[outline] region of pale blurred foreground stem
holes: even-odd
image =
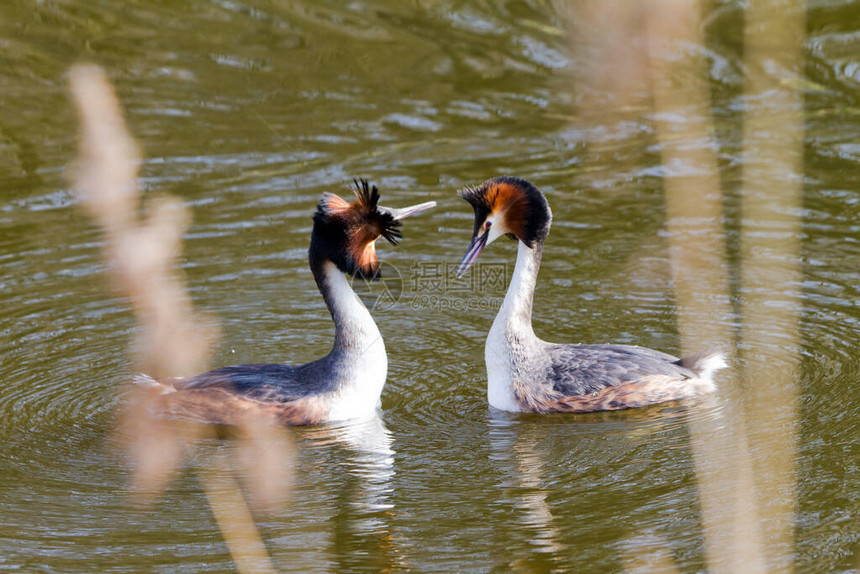
[[[238,485],[224,456],[219,453],[209,466],[202,469],[197,473],[214,516],[225,540],[238,570],[243,573],[258,572],[263,573],[276,571],[268,554],[267,550],[258,533],[255,522]]]
[[[741,293],[742,306],[741,353],[747,381],[745,406],[751,447],[760,454],[753,460],[763,537],[768,541],[767,554],[768,570],[774,572],[791,572],[794,568],[794,543],[796,516],[796,481],[798,421],[798,371],[800,350],[802,197],[804,138],[803,96],[795,80],[802,74],[806,23],[804,0],[752,0],[747,10],[744,36],[746,79],[743,125],[741,252],[743,261]]]
[[[137,171],[141,160],[138,146],[126,129],[119,104],[103,71],[95,66],[77,66],[70,72],[71,86],[80,117],[80,156],[76,174],[76,181],[83,205],[90,215],[105,231],[105,255],[111,268],[111,275],[120,290],[129,297],[141,326],[137,347],[139,367],[154,377],[188,375],[201,371],[207,363],[211,346],[218,337],[214,322],[196,322],[184,284],[173,263],[181,250],[181,238],[190,218],[186,208],[176,199],[164,196],[150,203],[151,212],[147,221],[143,222],[138,214],[140,200],[137,183]]]
[[[734,313],[731,305],[726,242],[723,230],[723,203],[716,158],[712,145],[714,129],[711,121],[707,71],[704,60],[687,55],[683,46],[704,46],[699,3],[684,0],[650,1],[647,28],[657,133],[660,144],[662,164],[668,173],[664,177],[667,228],[682,355],[718,346],[727,352],[729,365],[737,365],[733,333],[730,327]],[[719,418],[691,417],[689,422],[692,450],[699,492],[708,569],[712,572],[758,572],[764,570],[765,560],[754,493],[751,459],[742,409],[729,399],[723,403]],[[736,395],[738,380],[734,367],[718,373],[722,396],[731,398]]]
[[[71,90],[79,112],[81,136],[76,181],[83,206],[105,232],[104,250],[114,283],[129,299],[141,326],[136,345],[138,368],[156,377],[186,375],[204,370],[218,332],[213,322],[196,320],[183,280],[174,263],[181,250],[181,239],[190,217],[180,201],[166,196],[151,202],[148,220],[140,221],[137,176],[140,154],[138,146],[126,129],[118,101],[102,68],[83,64],[70,70]],[[168,425],[150,415],[151,394],[138,392],[121,420],[136,467],[134,478],[137,491],[160,491],[195,437],[212,436],[212,428],[205,425]],[[217,456],[213,466],[197,473],[233,559],[239,572],[275,572],[245,499],[222,454]],[[283,434],[250,420],[240,447],[253,452],[253,456],[240,456],[261,502],[270,503],[282,494],[283,473],[274,472],[273,458],[282,463],[289,457],[289,447]]]
[[[740,388],[737,375],[731,372],[719,374],[723,389],[722,420],[691,420],[691,437],[701,500],[709,571],[744,572],[791,571],[793,567],[795,505],[796,409],[796,367],[798,356],[800,197],[803,131],[802,102],[788,81],[791,72],[800,68],[804,20],[802,1],[753,0],[746,13],[745,60],[748,77],[745,96],[741,243],[742,251],[741,363],[746,385]],[[720,184],[714,151],[707,74],[703,59],[691,57],[684,46],[705,46],[698,4],[680,0],[650,2],[649,30],[654,100],[663,165],[672,170],[665,177],[667,220],[682,349],[687,353],[715,341],[732,349],[731,315]]]

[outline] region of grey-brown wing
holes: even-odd
[[[679,364],[679,359],[671,355],[642,347],[623,345],[551,345],[548,349],[551,358],[548,376],[553,385],[554,390],[568,396],[593,393],[605,388],[638,380],[650,376],[665,376],[681,380],[694,377],[695,373]]]
[[[221,368],[187,378],[168,381],[178,390],[220,389],[247,398],[267,402],[288,402],[304,396],[308,394],[306,386],[302,384],[303,379],[300,367],[276,364],[246,364]]]

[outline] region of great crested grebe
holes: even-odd
[[[512,279],[501,307],[489,332],[485,349],[488,383],[488,401],[493,407],[512,412],[585,412],[624,409],[687,398],[713,391],[712,373],[726,365],[721,352],[705,352],[681,358],[638,346],[616,345],[552,344],[539,339],[532,329],[533,296],[544,244],[550,228],[552,215],[545,196],[530,182],[516,177],[496,177],[474,188],[463,189],[457,193],[472,205],[475,215],[473,238],[456,273],[461,277],[476,259],[484,247],[502,235],[509,235],[518,240],[518,253]]]
[[[401,237],[401,220],[435,206],[435,201],[400,209],[387,208],[378,204],[379,196],[377,188],[362,180],[356,183],[356,201],[349,202],[334,194],[323,193],[313,217],[313,227],[308,255],[310,268],[335,324],[335,339],[332,351],[321,359],[299,366],[276,364],[252,364],[224,367],[191,377],[156,380],[146,375],[139,375],[134,382],[160,391],[153,406],[157,416],[218,424],[240,424],[247,421],[247,415],[262,414],[281,425],[307,425],[325,422],[368,417],[376,411],[387,374],[387,357],[382,337],[369,311],[352,289],[346,274],[364,278],[378,278],[379,268],[375,245],[380,236],[395,245]]]

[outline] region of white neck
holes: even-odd
[[[501,307],[490,330],[486,343],[485,358],[488,375],[488,400],[492,406],[509,411],[517,411],[521,409],[514,399],[511,388],[514,372],[519,370],[516,364],[529,359],[541,342],[534,333],[532,326],[532,314],[533,298],[542,252],[542,244],[538,243],[532,248],[527,247],[521,240],[518,244],[518,253],[512,279]]]
[[[536,244],[534,248],[527,247],[522,241],[518,241],[518,253],[513,275],[504,300],[493,326],[495,328],[497,323],[507,331],[519,333],[526,337],[535,335],[532,328],[532,319],[533,297],[542,254],[542,244]]]
[[[327,293],[324,294],[331,313],[336,326],[335,345],[335,350],[355,351],[359,354],[364,353],[364,347],[374,339],[381,339],[380,333],[370,313],[359,297],[354,292],[346,275],[342,272],[332,263],[327,261],[323,267]]]
[[[333,401],[329,420],[340,420],[370,416],[376,411],[387,374],[387,357],[382,337],[370,313],[351,287],[347,277],[330,262],[325,262],[323,268],[325,279],[324,295],[336,326],[335,343],[330,356],[342,382]]]

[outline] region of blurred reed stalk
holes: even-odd
[[[797,325],[800,276],[800,182],[802,178],[802,107],[797,94],[784,82],[799,65],[804,23],[802,5],[766,0],[752,0],[746,13],[745,56],[747,75],[744,122],[741,244],[742,252],[741,364],[745,383],[741,389],[732,371],[720,373],[721,395],[726,396],[722,420],[691,419],[691,437],[700,490],[708,564],[711,571],[743,572],[792,571],[793,564],[796,368],[799,350]],[[717,341],[727,350],[734,347],[729,326],[732,315],[722,219],[721,196],[709,108],[708,75],[702,57],[690,57],[688,46],[704,46],[701,17],[697,4],[678,0],[654,2],[648,18],[654,100],[663,164],[669,171],[664,181],[671,255],[682,349],[687,353]]]
[[[238,570],[243,573],[276,572],[274,566],[263,542],[258,533],[254,519],[238,485],[230,470],[230,464],[220,453],[213,462],[198,473],[201,484],[205,491],[209,504]]]
[[[708,569],[713,572],[757,572],[765,569],[765,547],[761,535],[754,488],[752,464],[741,405],[732,399],[738,396],[734,334],[730,328],[734,314],[731,303],[726,241],[723,229],[723,207],[710,108],[709,78],[704,59],[691,53],[691,47],[704,46],[700,4],[683,0],[663,0],[649,3],[647,26],[655,120],[665,174],[663,179],[670,258],[682,355],[717,346],[725,350],[731,368],[718,373],[720,396],[725,398],[719,418],[689,417],[691,443],[699,491]]]
[[[84,208],[104,231],[104,253],[115,286],[128,297],[141,327],[135,345],[138,369],[155,377],[188,375],[204,370],[218,333],[213,321],[196,319],[183,280],[174,263],[181,250],[181,239],[190,215],[178,200],[164,196],[148,202],[149,217],[144,221],[138,213],[140,200],[136,175],[141,161],[139,148],[126,129],[118,101],[103,70],[93,65],[78,65],[70,71],[71,89],[80,117],[80,154],[75,181]],[[211,426],[169,424],[151,415],[153,391],[137,389],[119,421],[135,466],[135,491],[153,493],[161,489],[195,439],[215,435]],[[220,456],[215,456],[209,468],[197,473],[239,572],[274,572],[274,568],[257,530],[248,505],[232,474],[231,466]],[[284,498],[285,470],[291,460],[290,444],[285,435],[260,421],[252,420],[241,429],[240,458],[258,501],[263,506]]]
[[[670,258],[682,352],[688,353],[719,345],[727,352],[731,367],[718,373],[720,407],[714,420],[691,416],[691,444],[699,489],[707,565],[712,572],[792,571],[795,494],[797,367],[799,351],[800,217],[803,129],[802,105],[794,75],[801,68],[804,25],[803,4],[798,0],[751,0],[745,15],[745,68],[748,78],[745,97],[741,242],[741,333],[732,330],[734,318],[723,219],[723,206],[710,105],[709,77],[704,50],[702,3],[685,0],[611,0],[559,8],[569,13],[586,56],[584,121],[605,126],[608,119],[636,113],[650,98],[662,159]],[[664,548],[645,549],[632,541],[623,561],[633,572],[653,563],[636,559],[637,552],[655,551],[661,571],[673,569]],[[741,352],[737,357],[735,337],[739,335]],[[600,154],[599,141],[588,152]]]
[[[804,130],[803,97],[799,88],[804,66],[805,4],[802,0],[751,0],[746,11],[744,40],[746,79],[743,123],[741,252],[743,263],[741,278],[741,352],[747,384],[744,391],[750,446],[757,453],[753,465],[760,519],[767,548],[768,571],[793,571],[796,506],[796,467],[798,420],[798,374],[800,346],[799,324],[801,308],[801,225]]]

